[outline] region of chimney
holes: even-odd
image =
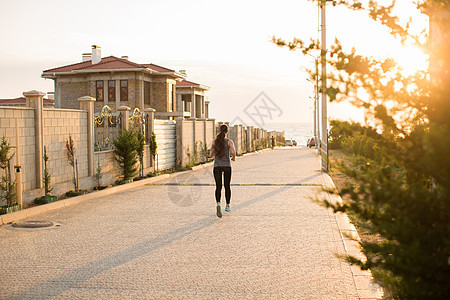
[[[90,53],[83,53],[82,56],[82,62],[91,61],[92,59],[92,54]]]
[[[183,77],[187,77],[187,75],[186,70],[179,70],[179,72]]]
[[[123,56],[120,58],[127,60],[130,58],[127,56]]]
[[[92,48],[92,64],[96,64],[100,62],[101,62],[101,47],[96,45],[93,45]]]

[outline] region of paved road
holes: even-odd
[[[335,257],[334,253],[343,253],[344,248],[334,215],[311,201],[326,175],[320,173],[319,161],[313,150],[298,148],[294,150],[274,150],[239,158],[233,165],[232,183],[239,184],[232,187],[232,211],[219,220],[215,215],[214,187],[207,185],[213,183],[212,167],[181,173],[162,181],[173,185],[148,185],[42,214],[29,219],[61,222],[61,227],[44,230],[19,230],[4,226],[0,226],[0,299],[193,299],[359,299],[350,266]]]

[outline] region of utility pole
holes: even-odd
[[[325,16],[326,0],[321,0],[320,4],[321,12],[321,64],[322,68],[321,79],[322,83],[321,112],[321,149],[322,167],[322,171],[328,172],[328,137],[327,122],[328,124],[327,115],[327,105],[326,82],[326,52],[327,54],[326,45],[326,21]]]

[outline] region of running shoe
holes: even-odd
[[[220,205],[217,205],[217,216],[220,218],[222,218],[221,207]]]
[[[228,205],[226,205],[225,211],[228,212],[232,211],[230,210],[230,206]]]

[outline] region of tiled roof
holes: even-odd
[[[180,82],[177,82],[176,86],[179,87],[185,87],[190,86],[188,87],[192,86],[199,87],[200,85],[200,84],[185,80],[184,80]]]
[[[92,64],[92,61],[88,61],[65,66],[55,68],[46,70],[42,73],[47,74],[63,72],[69,72],[79,70],[89,70],[96,71],[94,70],[117,69],[135,69],[139,68],[144,69],[148,68],[155,71],[160,72],[174,72],[176,71],[153,64],[138,64],[130,61],[126,59],[119,58],[112,56],[102,58],[100,62],[96,64]]]
[[[26,102],[26,98],[24,97],[18,97],[20,98],[8,99],[0,99],[0,105],[3,104],[25,104]],[[44,98],[43,101],[44,104],[53,104],[54,102],[55,101],[50,99]]]
[[[208,90],[209,88],[203,85],[193,82],[185,80],[184,80],[176,83],[176,87],[194,87],[202,89],[204,89]]]
[[[160,72],[175,72],[175,71],[170,69],[153,64],[144,64],[142,65],[153,70]]]

